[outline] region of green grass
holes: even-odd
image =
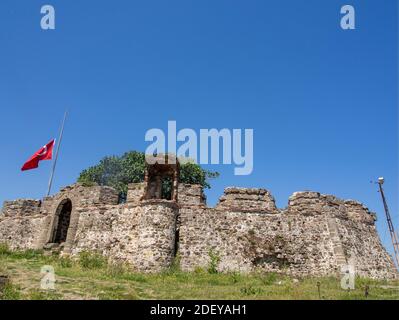
[[[105,258],[95,253],[84,252],[76,259],[54,255],[46,256],[41,252],[32,250],[15,252],[10,250],[5,245],[0,245],[0,273],[7,273],[11,278],[12,283],[6,287],[0,299],[56,300],[61,299],[96,299],[107,300],[122,299],[126,300],[147,299],[196,299],[213,300],[218,299],[227,300],[231,299],[246,300],[258,299],[263,300],[269,299],[282,300],[293,299],[297,300],[336,299],[342,300],[365,299],[365,288],[369,287],[369,295],[367,299],[399,299],[399,281],[378,281],[362,278],[356,279],[356,290],[348,291],[340,289],[340,280],[333,277],[293,279],[290,277],[274,273],[260,273],[247,274],[231,273],[223,274],[215,272],[215,268],[197,269],[191,273],[181,272],[178,259],[170,269],[158,274],[148,274],[136,273],[123,264],[108,264]],[[40,283],[41,277],[40,270],[43,265],[50,265],[54,267],[57,279],[55,291],[40,291]],[[320,285],[320,298],[318,291],[318,281]]]
[[[0,300],[17,300],[21,299],[21,296],[19,288],[11,284],[7,284],[4,289],[3,292],[0,293]]]
[[[89,270],[98,269],[102,269],[107,266],[107,260],[101,255],[97,253],[93,253],[85,251],[79,254],[79,265],[84,269]]]

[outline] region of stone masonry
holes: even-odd
[[[75,256],[84,251],[95,251],[107,256],[112,261],[122,261],[143,272],[158,272],[169,267],[178,255],[182,270],[192,271],[200,267],[206,269],[210,262],[210,251],[220,257],[218,268],[220,272],[238,271],[243,273],[257,271],[286,273],[295,276],[313,276],[337,275],[350,258],[355,258],[357,275],[380,279],[391,279],[399,277],[392,259],[382,245],[375,227],[375,215],[360,203],[352,200],[342,200],[335,197],[314,192],[297,192],[290,197],[287,208],[278,209],[270,192],[264,189],[227,188],[216,207],[209,209],[201,186],[174,183],[173,200],[156,197],[145,184],[153,180],[149,177],[146,183],[130,184],[126,203],[118,204],[118,193],[110,187],[87,187],[77,184],[64,188],[57,194],[39,201],[31,200],[5,201],[0,218],[0,243],[8,243],[12,249],[40,249],[57,248],[64,254]],[[173,173],[173,167],[164,168],[157,163],[157,175],[163,172]]]

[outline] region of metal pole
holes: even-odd
[[[64,128],[68,112],[67,110],[64,115],[64,116],[61,127],[60,132],[56,153],[50,177],[48,187],[47,197],[50,195],[55,171],[59,154],[61,144],[63,136]]]
[[[384,182],[383,178],[380,178],[379,185],[380,193],[382,198],[388,224],[388,226],[392,242],[394,250],[395,258],[397,266],[399,267],[399,244],[397,236],[395,231],[394,228],[388,206],[386,200],[382,185]]]

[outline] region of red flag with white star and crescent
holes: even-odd
[[[51,160],[53,155],[54,143],[55,145],[55,139],[51,140],[48,144],[44,146],[39,150],[25,163],[21,169],[23,171],[25,171],[35,169],[39,167],[39,162],[42,161],[47,160]]]

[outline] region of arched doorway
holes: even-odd
[[[71,217],[72,209],[72,202],[68,199],[64,199],[60,204],[56,212],[55,221],[52,238],[50,242],[60,244],[66,242]]]

